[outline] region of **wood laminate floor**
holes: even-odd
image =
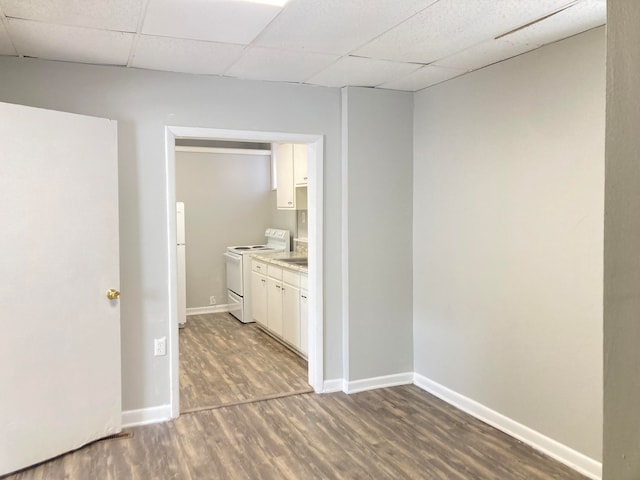
[[[133,428],[133,438],[98,442],[72,453],[9,477],[6,480],[101,480],[292,479],[358,479],[393,480],[399,479],[494,480],[585,480],[579,474],[436,398],[414,386],[401,386],[349,395],[341,393],[319,395],[311,393],[186,414],[171,422]]]
[[[259,329],[256,324],[243,324],[227,313],[189,316],[186,327],[180,330],[180,410],[185,412],[234,404],[313,391],[307,382],[307,362]]]

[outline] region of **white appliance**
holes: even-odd
[[[272,253],[290,250],[290,231],[270,228],[264,232],[268,242],[264,245],[230,246],[224,254],[226,267],[229,312],[236,318],[244,323],[253,322],[251,308],[251,260],[250,255],[254,253]]]
[[[186,255],[185,232],[185,214],[183,202],[176,202],[176,219],[177,245],[176,249],[177,255],[177,282],[178,294],[177,298],[178,320],[179,329],[186,326]]]

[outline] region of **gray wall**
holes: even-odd
[[[602,292],[605,98],[605,30],[600,28],[422,91],[415,97],[414,222],[414,371],[595,459],[602,459]]]
[[[336,89],[238,80],[209,76],[201,76],[0,57],[0,101],[22,104],[110,118],[118,120],[120,209],[122,362],[123,368],[123,409],[128,410],[169,404],[169,357],[153,357],[153,339],[168,335],[169,329],[167,228],[166,208],[165,125],[174,125],[251,130],[277,131],[325,135],[324,269],[325,279],[325,373],[328,378],[340,378],[342,362],[341,289],[341,230],[340,91]]]
[[[187,308],[210,306],[210,296],[215,296],[218,305],[227,304],[226,269],[223,255],[229,245],[261,244],[265,242],[264,231],[269,227],[287,229],[294,225],[291,235],[295,234],[295,212],[289,211],[277,212],[275,192],[271,191],[271,155],[260,155],[212,153],[176,152],[176,199],[185,203],[187,245]],[[279,223],[273,220],[277,214],[280,218]]]
[[[606,177],[605,190],[604,299],[604,480],[637,480],[640,476],[640,257],[640,140],[640,17],[640,2],[608,0],[607,54]]]
[[[348,282],[345,296],[348,300],[348,348],[349,354],[346,379],[351,381],[412,371],[412,221],[413,95],[409,93],[351,87],[343,89],[343,135],[347,189],[347,253]]]

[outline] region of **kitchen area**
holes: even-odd
[[[226,348],[240,335],[251,334],[245,342],[248,348],[267,348],[296,358],[286,360],[303,366],[304,370],[297,372],[295,381],[278,379],[272,383],[295,384],[295,391],[306,390],[308,342],[308,284],[307,145],[197,140],[176,140],[176,201],[183,205],[184,233],[182,246],[184,262],[178,281],[179,298],[184,298],[180,321],[180,365],[181,403],[184,407],[183,387],[191,390],[187,409],[217,406],[219,402],[205,391],[220,387],[222,377],[237,374],[256,363],[246,357],[264,357],[264,352],[239,353],[244,347]],[[205,336],[219,341],[220,334],[205,329],[217,328],[216,324],[222,325],[230,339],[223,348],[216,348],[213,342],[204,341]],[[196,377],[209,377],[211,372],[235,356],[246,358],[229,364],[215,382]],[[238,393],[237,401],[247,401],[253,386]],[[267,389],[257,396],[281,394]],[[188,379],[183,380],[183,370],[191,370]],[[190,367],[183,367],[183,358],[189,358]],[[285,361],[269,358],[277,365],[284,365]],[[296,368],[282,367],[288,374]],[[201,359],[195,354],[195,350],[203,351]],[[210,398],[198,402],[197,397]],[[270,372],[277,374],[277,366]],[[246,386],[246,379],[238,382]],[[219,356],[226,352],[223,361]],[[199,338],[193,338],[197,330]],[[183,342],[189,336],[192,341]]]

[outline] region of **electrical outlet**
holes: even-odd
[[[216,300],[215,296],[210,296],[210,305],[216,305]]]
[[[154,355],[157,356],[162,356],[166,355],[166,337],[162,337],[154,340]]]

